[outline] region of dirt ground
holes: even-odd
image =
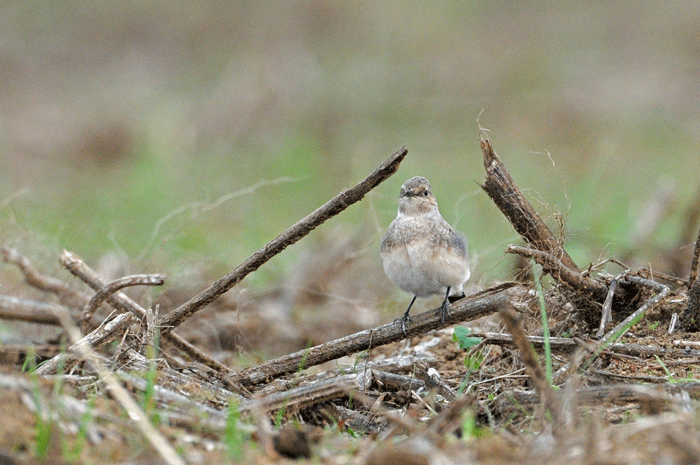
[[[467,323],[482,342],[468,349],[460,349],[449,326],[246,388],[260,397],[307,385],[313,387],[320,379],[372,370],[375,374],[362,393],[353,385],[329,400],[316,399],[305,407],[245,411],[234,429],[230,428],[228,404],[236,397],[218,375],[191,361],[168,343],[163,343],[155,385],[163,388],[148,401],[148,387],[123,377],[123,383],[186,463],[284,463],[293,457],[302,463],[562,463],[563,457],[572,463],[696,463],[700,454],[697,408],[700,337],[680,330],[668,335],[669,318],[685,304],[684,287],[676,284],[661,305],[656,305],[618,341],[575,377],[558,371],[578,358],[584,348],[595,344],[594,327],[587,326],[584,309],[572,306],[569,290],[554,284],[547,286],[546,297],[552,345],[552,372],[565,406],[561,415],[544,410],[521,352],[512,343],[489,339],[492,334],[508,334],[497,314]],[[35,344],[3,344],[0,383],[3,419],[0,425],[0,447],[3,463],[162,463],[166,462],[87,365],[78,365],[70,376],[36,376],[27,373],[27,360],[43,361],[60,352],[63,332],[57,327],[52,333],[44,328],[43,343],[27,335]],[[276,353],[283,354],[309,346],[307,321],[314,328],[315,344],[363,329],[355,322],[327,317],[325,326],[308,318],[292,319],[285,326],[271,325],[265,313],[280,294],[274,292],[238,308],[226,297],[198,316],[197,323],[183,326],[182,335],[235,371],[256,364],[257,356],[277,340]],[[539,301],[532,283],[518,285],[513,304],[528,335],[542,335]],[[148,371],[123,358],[121,372],[147,379]],[[435,370],[440,380],[436,388],[423,382],[426,369]],[[260,337],[224,341],[233,329]],[[184,407],[167,392],[184,394],[196,403]],[[119,343],[102,352],[119,360]],[[15,322],[18,334],[38,325]],[[540,361],[544,365],[543,345],[533,339]],[[628,315],[613,312],[613,325]],[[650,295],[639,295],[634,303],[641,305]],[[160,303],[174,297],[167,293],[158,297]],[[577,342],[573,345],[556,345],[563,339]],[[314,302],[301,306],[311,313]],[[419,383],[406,388],[406,379]],[[139,329],[132,325],[132,339]],[[456,394],[462,385],[465,394]]]

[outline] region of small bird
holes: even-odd
[[[406,321],[410,321],[409,311],[418,296],[422,298],[444,293],[445,297],[441,307],[443,324],[448,308],[450,291],[454,294],[463,295],[462,286],[470,277],[466,240],[463,234],[457,232],[442,218],[429,181],[423,177],[417,176],[407,180],[401,187],[397,217],[391,223],[381,242],[381,258],[384,270],[388,278],[399,288],[414,295],[412,300],[401,320],[404,333]]]

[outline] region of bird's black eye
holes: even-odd
[[[424,197],[428,197],[430,193],[429,190],[424,190],[422,193],[422,194]]]

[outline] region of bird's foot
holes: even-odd
[[[394,323],[398,322],[402,323],[401,324],[402,331],[405,337],[407,337],[406,326],[406,322],[410,322],[412,321],[410,317],[411,316],[405,315],[402,317],[398,318],[394,320]]]

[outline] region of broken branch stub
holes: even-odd
[[[480,134],[480,144],[483,152],[486,175],[485,183],[481,187],[493,201],[524,240],[534,248],[547,253],[556,258],[566,267],[572,270],[579,271],[578,267],[573,260],[563,248],[560,243],[524,196],[513,180],[508,171],[494,150],[491,141],[482,130]],[[541,264],[547,273],[552,273],[556,271],[550,264]]]
[[[698,269],[700,261],[700,230],[695,243],[688,283],[688,289],[689,289],[687,306],[683,311],[680,317],[682,327],[687,331],[696,332],[700,330],[700,280],[698,280]]]

